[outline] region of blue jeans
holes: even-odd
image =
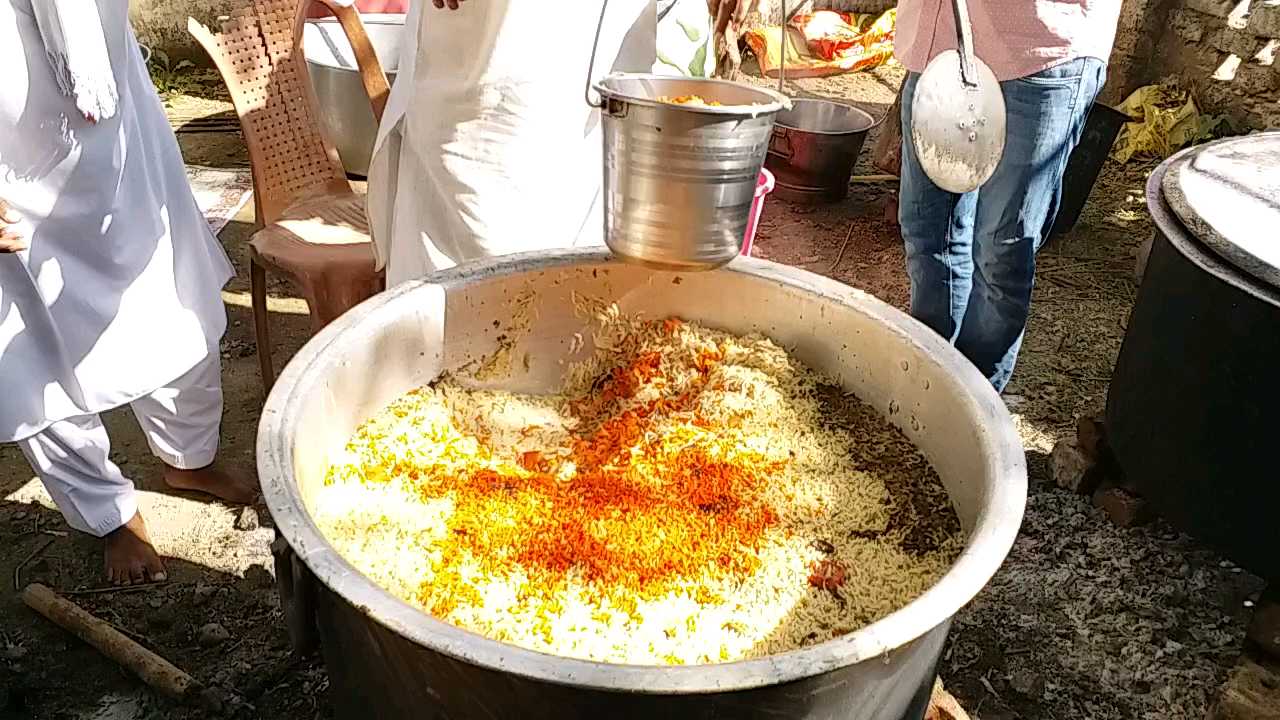
[[[912,100],[918,74],[909,74],[904,85],[902,111],[903,141],[899,216],[911,286],[911,314],[957,347],[1002,392],[1012,372],[1025,329],[1033,287],[1036,254],[1053,223],[1060,201],[1062,177],[1071,151],[1079,141],[1091,105],[1105,81],[1105,63],[1090,57],[1062,63],[1035,75],[1001,83],[1007,112],[1007,138],[1004,154],[993,176],[980,189],[961,195],[941,190],[924,174],[910,138]]]

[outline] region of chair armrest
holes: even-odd
[[[329,9],[338,20],[353,50],[364,87],[368,96],[375,119],[380,123],[389,94],[389,84],[385,73],[374,51],[358,11],[353,3],[347,4],[339,0],[315,0]]]

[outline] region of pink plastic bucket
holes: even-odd
[[[741,252],[742,256],[750,256],[753,243],[758,223],[766,196],[775,188],[775,178],[769,170],[762,168],[759,175],[749,216]]]

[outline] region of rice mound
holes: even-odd
[[[622,316],[615,306],[592,304],[595,350],[587,360],[569,367],[561,392],[545,397],[466,388],[464,378],[448,377],[404,395],[360,427],[332,466],[312,513],[324,535],[360,572],[405,601],[449,623],[504,642],[557,655],[616,663],[654,665],[705,664],[762,656],[819,643],[862,627],[902,607],[938,581],[963,548],[960,527],[932,468],[895,427],[759,334],[740,337],[674,319],[644,320]]]

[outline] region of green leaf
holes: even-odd
[[[696,42],[702,38],[702,30],[698,27],[687,24],[685,21],[677,19],[676,22],[685,33],[688,39],[692,42]]]
[[[689,64],[688,71],[692,77],[705,77],[705,67],[707,52],[707,47],[705,44],[699,47]]]

